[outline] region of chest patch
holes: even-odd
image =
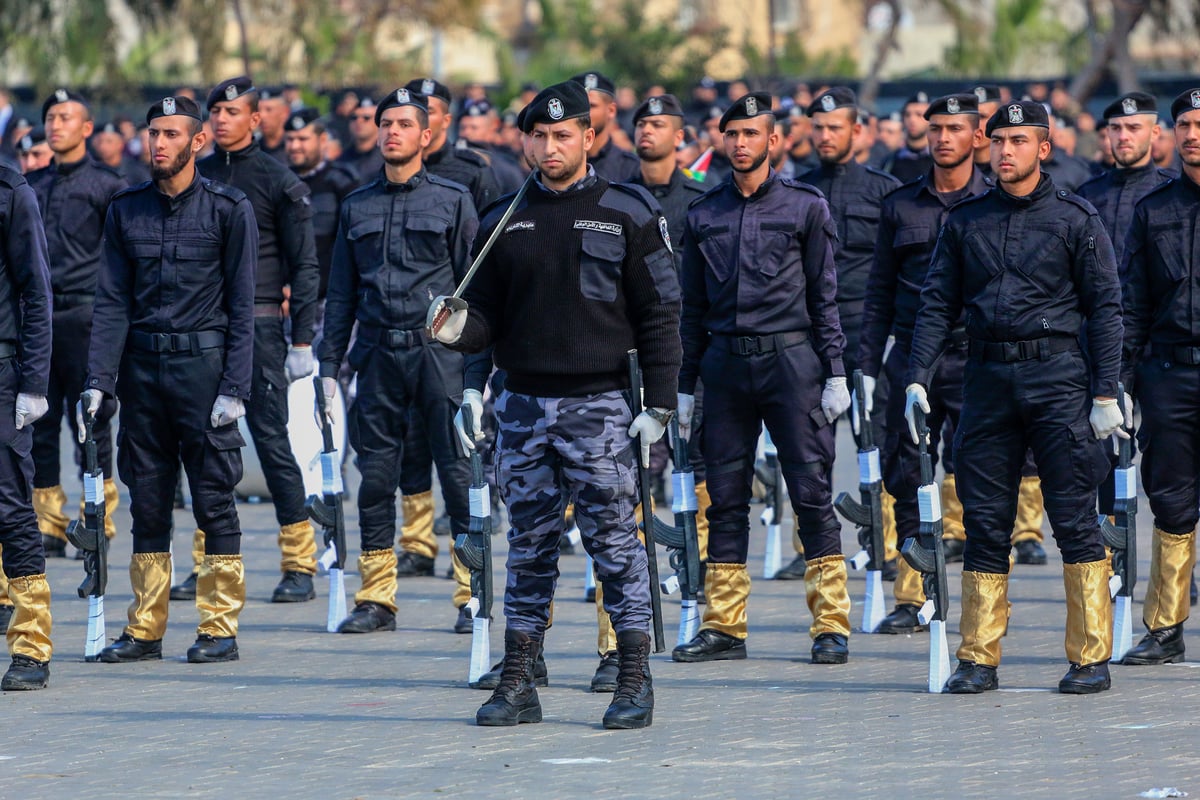
[[[535,221],[531,220],[523,220],[521,221],[513,222],[505,228],[504,232],[507,233],[515,231],[528,230],[535,230]]]
[[[618,223],[612,223],[590,220],[575,220],[573,228],[577,230],[593,230],[617,236],[621,236],[623,232],[623,226]]]

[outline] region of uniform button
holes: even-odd
[[[91,385],[95,386],[98,385],[98,379],[94,379],[94,377],[91,381]]]
[[[1062,197],[1066,197],[1068,193],[1066,190],[1060,190],[1059,192],[1059,196]]]

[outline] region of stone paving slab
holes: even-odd
[[[1064,697],[1051,691],[1064,671],[1061,565],[1052,546],[1049,566],[1015,568],[1010,595],[1015,608],[1000,670],[1001,691],[971,698],[925,694],[926,636],[851,636],[851,662],[843,667],[807,664],[809,619],[800,582],[753,581],[748,661],[675,665],[664,652],[653,659],[657,705],[654,726],[644,731],[606,732],[598,724],[609,697],[586,692],[594,665],[595,612],[582,600],[584,557],[564,556],[555,624],[546,641],[551,687],[540,692],[546,721],[513,729],[475,728],[473,713],[488,694],[465,687],[469,637],[452,634],[451,583],[441,577],[402,580],[397,632],[359,636],[325,634],[325,581],[314,603],[274,606],[267,601],[278,574],[271,506],[241,503],[249,594],[239,639],[241,662],[191,666],[182,660],[198,618],[192,603],[172,603],[163,661],[124,666],[82,662],[86,604],[73,593],[83,571],[78,561],[51,560],[56,652],[48,691],[0,695],[5,734],[0,745],[0,798],[129,797],[151,798],[228,797],[234,798],[593,797],[982,797],[1131,798],[1153,787],[1175,786],[1200,796],[1200,662],[1156,668],[1113,667],[1114,690],[1095,697]],[[109,638],[118,636],[130,596],[127,573],[130,540],[123,534],[114,544],[107,612]],[[185,570],[192,520],[184,511],[176,513],[178,568]],[[852,452],[843,440],[836,477],[839,488],[855,485]],[[952,567],[951,648],[957,645],[959,569]],[[757,524],[751,549],[752,575],[759,574],[764,538]],[[851,574],[852,621],[859,615],[863,578]],[[668,637],[673,643],[679,603],[665,600]],[[500,656],[503,627],[499,619],[492,632],[494,657]],[[347,505],[352,543],[357,539],[353,503]],[[116,516],[119,530],[129,530],[125,507]],[[498,576],[506,545],[496,538]],[[438,575],[449,566],[444,539]],[[1146,552],[1139,573],[1149,575]]]

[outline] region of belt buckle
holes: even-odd
[[[171,345],[171,341],[172,335],[168,333],[152,333],[152,350],[155,352],[169,352]]]
[[[388,330],[388,341],[389,347],[396,348],[403,347],[407,347],[409,344],[407,331],[395,330]]]
[[[753,336],[741,336],[736,338],[737,346],[737,354],[744,356],[757,355],[760,351],[759,337]]]
[[[1004,361],[1009,362],[1020,360],[1021,354],[1020,342],[1001,342],[1001,348]]]

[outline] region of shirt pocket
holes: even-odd
[[[185,240],[175,243],[174,252],[180,284],[189,286],[206,285],[213,279],[214,274],[220,271],[222,249],[220,243],[215,241]]]
[[[1073,258],[1068,245],[1067,230],[1063,225],[1052,224],[1048,225],[1030,225],[1016,262],[1016,268],[1036,285],[1053,295],[1061,288],[1068,275]]]
[[[847,249],[874,250],[880,215],[880,206],[864,203],[849,203],[846,207],[846,240],[845,245]]]
[[[724,283],[732,277],[735,271],[733,260],[734,243],[729,233],[730,229],[729,225],[705,225],[696,230],[696,241],[709,270],[719,282]]]
[[[792,245],[796,239],[796,223],[792,220],[765,220],[760,223],[760,251],[756,260],[758,271],[765,276],[771,278],[779,276],[781,272],[785,272],[788,265],[789,254],[793,252]]]
[[[1153,271],[1160,274],[1154,276],[1169,285],[1181,282],[1188,276],[1187,258],[1184,251],[1185,242],[1190,248],[1191,239],[1180,236],[1181,230],[1186,230],[1181,222],[1173,221],[1169,223],[1150,224],[1148,237],[1152,247],[1154,256],[1150,261]]]
[[[588,299],[603,302],[614,302],[617,297],[617,289],[621,276],[621,269],[625,254],[625,243],[624,238],[598,232],[584,231],[582,237],[582,251],[580,265],[580,289],[583,296]]]
[[[407,218],[405,225],[405,257],[413,264],[439,265],[449,262],[449,249],[446,232],[449,227],[448,221],[429,215],[412,215]]]
[[[370,217],[352,222],[347,230],[346,237],[354,256],[356,264],[360,273],[376,270],[381,264],[383,260],[383,249],[382,245],[384,225],[384,219],[380,217]]]

